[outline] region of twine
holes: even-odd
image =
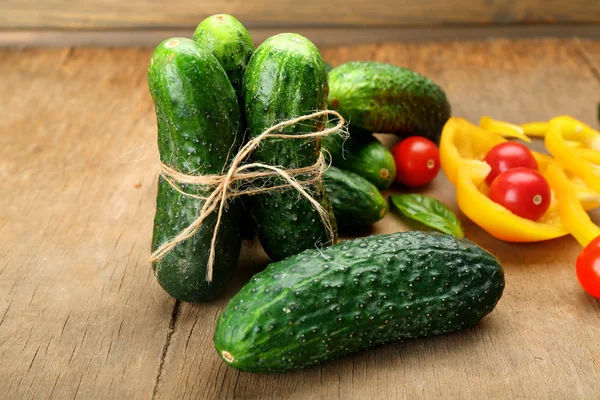
[[[185,196],[205,200],[199,216],[186,228],[170,240],[164,243],[151,254],[150,259],[151,263],[157,262],[172,250],[180,243],[188,239],[197,233],[205,219],[218,208],[217,219],[212,238],[207,268],[206,280],[211,283],[213,276],[213,269],[217,236],[219,229],[223,212],[229,199],[245,195],[252,195],[290,187],[294,188],[306,199],[311,203],[320,216],[329,234],[333,239],[334,235],[328,212],[302,187],[320,180],[323,172],[328,166],[321,151],[316,163],[307,167],[287,170],[282,167],[269,165],[262,163],[251,163],[243,164],[262,141],[268,138],[297,139],[320,138],[342,130],[345,123],[344,119],[338,112],[331,110],[323,110],[279,123],[266,130],[258,136],[248,141],[239,151],[233,159],[227,173],[223,175],[188,175],[180,172],[160,161],[160,174],[176,191]],[[272,133],[304,121],[328,115],[337,118],[339,122],[333,127],[324,129],[320,131],[297,134]],[[187,193],[178,184],[215,187],[206,197]],[[260,187],[249,185],[258,179],[278,176],[284,179],[287,183],[281,185]],[[295,177],[305,174],[311,175],[310,179],[300,180]],[[247,185],[240,188],[241,182]]]

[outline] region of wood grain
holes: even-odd
[[[174,302],[156,284],[147,263],[155,178],[148,160],[155,152],[153,110],[147,94],[145,73],[148,51],[64,50],[52,51],[4,51],[0,53],[1,92],[0,107],[8,116],[0,122],[0,167],[2,195],[0,199],[0,374],[0,398],[89,398],[94,397],[147,398],[151,396],[168,331]]]
[[[596,78],[600,81],[600,41],[582,40],[577,40],[577,44],[579,45],[579,50],[584,61],[588,64],[590,69]],[[599,104],[600,102],[600,95],[597,98]],[[600,114],[598,118],[600,121]]]
[[[327,28],[295,27],[288,29],[306,37],[320,47],[409,41],[415,42],[474,40],[489,40],[493,38],[537,38],[541,37],[564,38],[579,37],[593,39],[600,39],[600,27],[595,24],[578,24],[557,23],[553,24],[509,25],[462,25],[415,27],[333,27]],[[0,47],[16,47],[29,48],[33,47],[104,46],[133,47],[141,46],[154,47],[167,37],[192,37],[194,28],[174,28],[173,29],[97,30],[0,30]],[[269,37],[281,32],[280,28],[255,27],[248,29],[256,46]]]
[[[0,3],[0,28],[36,29],[45,28],[158,28],[195,27],[204,17],[217,13],[232,13],[250,27],[278,27],[383,26],[387,27],[425,25],[513,23],[600,22],[600,3],[595,0],[574,0],[567,2],[560,0],[457,0],[453,1],[385,0],[368,1],[352,0],[306,0],[301,3],[291,0],[262,1],[254,0],[235,0],[231,1],[211,0],[198,1],[190,0],[167,1],[163,0],[149,2],[142,0],[123,1],[119,0],[39,0],[33,4],[20,0],[5,0]]]
[[[124,49],[57,49],[53,50],[0,50],[0,108],[5,112],[0,124],[0,249],[0,392],[4,398],[321,398],[359,399],[370,398],[570,398],[595,399],[600,391],[600,302],[584,295],[575,278],[572,264],[580,248],[571,237],[532,245],[505,244],[494,239],[460,215],[468,237],[498,256],[506,269],[507,289],[496,310],[475,327],[447,336],[387,345],[308,369],[283,375],[253,375],[230,369],[220,361],[212,345],[213,323],[227,300],[251,275],[265,266],[268,260],[256,243],[245,244],[236,280],[224,299],[200,305],[174,303],[155,283],[147,260],[156,190],[156,130],[152,104],[145,82],[150,50]],[[517,122],[545,119],[567,113],[596,127],[596,106],[600,85],[593,68],[600,56],[599,41],[558,40],[497,40],[484,42],[420,43],[369,45],[326,49],[323,57],[335,64],[354,59],[374,59],[407,66],[430,76],[444,86],[456,114],[476,122],[482,114]],[[458,212],[451,185],[441,175],[424,191],[444,201]],[[371,233],[393,232],[407,228],[397,215],[390,213]],[[387,136],[381,138],[390,146],[395,140]],[[592,216],[600,222],[599,211]]]
[[[600,327],[600,302],[583,295],[574,275],[573,263],[579,248],[571,238],[530,245],[507,244],[494,239],[462,216],[467,236],[498,256],[504,265],[507,277],[507,290],[496,311],[476,327],[452,335],[385,346],[301,371],[283,375],[254,375],[220,367],[216,352],[191,353],[186,349],[211,347],[212,332],[193,331],[208,316],[216,315],[224,303],[206,306],[184,305],[173,334],[157,393],[160,397],[271,398],[340,398],[514,398],[594,398],[600,391],[600,342],[595,338]],[[548,119],[563,112],[593,124],[595,113],[594,97],[599,93],[600,85],[578,54],[576,42],[541,41],[435,44],[428,45],[412,44],[349,47],[324,51],[324,58],[335,64],[359,58],[383,61],[407,66],[434,78],[447,90],[455,114],[477,122],[481,114],[516,122]],[[440,177],[426,191],[458,210],[454,200],[454,190],[445,177]],[[373,227],[373,234],[392,233],[406,228],[396,215],[391,214]],[[385,134],[381,137],[392,146],[396,141]],[[177,378],[186,375],[185,383]]]

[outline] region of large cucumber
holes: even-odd
[[[338,226],[340,230],[350,231],[367,227],[368,226],[383,218],[387,211],[387,202],[375,185],[374,185],[364,178],[357,174],[331,166],[323,173],[323,178],[329,199],[330,198]]]
[[[450,116],[450,106],[442,89],[430,79],[408,69],[372,61],[357,61],[339,65],[329,73],[329,82],[330,86],[329,103],[330,108],[338,110],[352,125],[372,132],[383,133],[394,133],[402,136],[421,135],[437,143],[444,125]]]
[[[308,39],[296,34],[280,34],[270,38],[257,48],[250,61],[244,77],[243,92],[248,133],[250,137],[255,137],[276,123],[326,109],[327,89],[327,72],[318,50]],[[250,197],[251,209],[257,223],[258,234],[264,249],[272,259],[279,260],[306,249],[328,245],[334,241],[312,204],[295,189],[288,188]],[[252,156],[254,161],[291,169],[311,166],[317,161],[320,150],[320,141],[312,139],[272,139],[264,141]],[[322,181],[307,186],[308,191],[328,212],[335,228],[335,220]],[[306,122],[283,129],[282,133],[293,134],[321,130],[326,118],[320,118],[312,122]]]
[[[249,60],[254,50],[253,40],[241,22],[231,15],[225,14],[217,14],[207,18],[200,23],[194,33],[193,39],[208,49],[217,59],[221,64],[228,76],[240,100],[243,77]]]
[[[383,343],[402,339],[444,334],[470,326],[492,311],[503,293],[504,273],[497,259],[468,240],[440,234],[412,231],[352,240],[321,250],[312,249],[268,266],[264,271],[254,276],[229,303],[218,320],[214,338],[216,350],[226,363],[241,370],[256,372],[280,372],[304,367]]]
[[[375,185],[378,189],[383,190],[389,188],[394,181],[396,173],[396,168],[394,158],[390,151],[371,134],[359,133],[361,134],[352,134],[349,138],[344,139],[338,134],[333,134],[323,138],[322,144],[323,148],[327,150],[331,157],[333,165],[346,170],[356,173]]]
[[[155,105],[158,127],[158,144],[161,161],[183,173],[194,174],[220,174],[228,164],[231,152],[235,152],[241,143],[240,114],[235,92],[225,72],[215,57],[198,43],[186,38],[173,38],[164,41],[155,50],[148,69],[148,83]],[[213,279],[210,284],[206,279],[207,262],[217,213],[211,214],[193,237],[179,244],[163,258],[153,265],[159,284],[172,296],[180,300],[193,302],[209,300],[218,296],[230,281],[237,263],[241,244],[238,222],[240,214],[240,203],[233,201],[221,221],[217,242]],[[158,183],[158,192],[152,244],[153,251],[187,227],[197,218],[204,201],[182,195],[174,189],[161,177]],[[206,191],[194,186],[181,185],[184,191],[196,195],[207,195]]]

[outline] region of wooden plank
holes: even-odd
[[[236,15],[241,21],[251,27],[266,26],[279,27],[384,26],[388,27],[424,25],[511,23],[600,22],[600,4],[595,0],[575,0],[568,2],[560,0],[523,0],[519,1],[493,0],[457,0],[450,2],[445,1],[393,0],[362,1],[358,0],[306,0],[300,4],[292,0],[284,0],[265,2],[256,0],[234,1],[206,0],[201,2],[190,0],[169,1],[119,0],[80,0],[76,2],[65,0],[38,0],[33,8],[29,3],[18,0],[6,0],[0,3],[0,28],[34,29],[45,28],[168,28],[195,27],[204,17],[217,13],[228,13]]]
[[[518,25],[464,25],[421,27],[367,27],[351,28],[339,27],[329,28],[285,27],[291,31],[304,35],[320,47],[406,41],[417,42],[471,40],[488,40],[492,38],[520,38],[543,37],[565,38],[576,37],[600,39],[600,28],[594,24],[558,24]],[[99,30],[0,30],[0,47],[54,47],[77,46],[117,46],[121,47],[142,46],[154,47],[167,37],[192,37],[193,28],[180,29]],[[267,38],[281,32],[281,28],[266,28],[256,27],[249,30],[256,46]]]
[[[596,41],[586,40],[577,40],[582,56],[589,66],[596,78],[600,81],[600,42]],[[596,99],[600,101],[600,98]],[[600,119],[600,115],[598,118]]]
[[[5,116],[0,122],[0,167],[2,194],[0,201],[0,398],[148,398],[152,395],[175,302],[158,288],[146,259],[150,251],[151,214],[154,204],[156,171],[151,168],[156,155],[153,111],[145,85],[148,51],[62,50],[0,51],[0,93],[0,106]]]
[[[435,398],[475,399],[488,398],[595,398],[600,391],[600,342],[596,339],[600,326],[600,302],[582,293],[574,274],[573,265],[580,247],[569,237],[545,243],[525,245],[503,243],[494,239],[459,214],[462,218],[467,236],[498,256],[505,267],[507,287],[503,298],[494,312],[475,327],[447,336],[387,345],[304,370],[280,375],[259,375],[239,372],[223,365],[212,346],[213,323],[226,301],[222,300],[202,305],[182,305],[171,339],[157,391],[157,398],[290,398],[294,399]],[[591,100],[596,98],[600,85],[580,56],[575,41],[533,40],[427,44],[394,44],[359,46],[326,50],[323,57],[334,64],[356,59],[373,59],[407,66],[431,76],[445,87],[456,114],[476,122],[482,114],[517,122],[546,119],[559,114],[569,114],[588,123],[594,123],[594,106]],[[454,198],[454,190],[444,176],[440,176],[424,191],[448,203],[458,213]],[[392,213],[373,227],[373,234],[394,232],[406,228],[396,215]],[[264,260],[239,279],[247,279],[251,272],[262,267]],[[385,142],[391,146],[396,140],[384,135]]]
[[[467,236],[499,256],[505,267],[508,288],[496,311],[477,326],[449,336],[387,345],[302,371],[281,375],[253,375],[238,372],[222,364],[212,346],[213,323],[229,296],[268,261],[255,243],[244,247],[240,272],[225,298],[208,304],[178,306],[156,285],[146,259],[148,255],[155,195],[156,122],[144,79],[150,49],[59,49],[51,50],[0,50],[0,107],[6,114],[0,122],[0,174],[4,196],[0,196],[0,392],[7,398],[81,397],[86,398],[437,398],[595,398],[600,391],[600,342],[596,339],[600,326],[600,302],[583,294],[573,274],[573,263],[579,248],[570,237],[541,244],[519,245],[497,242],[463,217]],[[593,125],[599,85],[576,40],[488,41],[484,42],[368,45],[324,50],[325,59],[335,64],[354,59],[374,59],[405,65],[431,76],[445,87],[456,114],[475,121],[484,114],[517,122],[545,119],[564,112]],[[457,211],[453,190],[442,175],[425,191],[440,198]],[[372,233],[392,232],[406,228],[393,213],[374,226]]]

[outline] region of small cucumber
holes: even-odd
[[[240,114],[235,92],[225,72],[215,57],[206,49],[194,41],[184,38],[174,38],[163,41],[154,51],[148,70],[148,83],[155,106],[158,128],[158,144],[161,161],[183,173],[221,174],[228,163],[228,155],[236,151],[241,143]],[[211,214],[193,237],[179,244],[163,258],[153,265],[158,282],[175,299],[192,302],[204,301],[216,298],[231,280],[237,263],[241,245],[239,228],[240,202],[233,201],[222,218],[217,240],[215,264],[212,283],[206,282],[206,272],[213,233],[216,222],[216,213]],[[159,180],[152,243],[153,251],[187,227],[197,218],[205,201],[182,195],[160,176]],[[190,194],[206,196],[206,191],[198,187],[181,185],[182,189]]]
[[[287,33],[271,37],[258,47],[251,58],[244,77],[243,92],[246,119],[249,137],[256,137],[276,123],[326,109],[327,87],[327,73],[319,52],[315,45],[300,35]],[[265,251],[273,260],[279,260],[308,248],[330,245],[336,239],[330,236],[320,216],[311,203],[294,188],[286,188],[280,190],[252,196],[248,200],[257,225],[258,235]],[[320,141],[312,139],[266,139],[252,155],[254,161],[290,169],[308,167],[317,162],[320,151]],[[328,213],[335,228],[335,217],[321,180],[305,187]],[[321,130],[324,126],[325,117],[311,122],[306,122],[285,128],[281,133],[292,134]],[[274,180],[274,184],[283,184],[282,180]]]
[[[394,133],[400,136],[420,135],[438,143],[442,128],[450,116],[450,106],[443,90],[430,79],[408,69],[382,63],[369,61],[357,61],[339,65],[329,73],[330,92],[328,101],[330,109],[336,109],[354,126],[376,133]]]
[[[243,76],[250,58],[254,51],[254,47],[252,39],[248,32],[241,22],[231,15],[225,14],[217,14],[207,18],[200,23],[194,33],[193,39],[209,50],[216,58],[220,62],[231,82],[233,87],[238,95],[238,100],[240,99]]]
[[[243,76],[250,58],[254,51],[253,41],[243,24],[233,16],[226,14],[217,14],[207,18],[199,24],[193,36],[194,40],[209,50],[221,64],[227,74],[232,85],[236,92],[241,110],[243,113],[243,102],[241,97]],[[253,222],[249,213],[243,213],[244,221],[241,222],[243,239],[251,240],[255,235]],[[242,132],[245,128],[245,118],[241,119]]]
[[[322,139],[322,147],[330,153],[332,160],[332,164],[340,168],[356,173],[375,185],[378,189],[383,190],[389,188],[395,179],[396,171],[395,162],[393,156],[390,151],[373,136],[369,134],[365,134],[352,134],[351,137],[345,140],[338,134],[332,134]]]
[[[331,165],[323,174],[323,178],[328,196],[331,201],[339,230],[351,231],[357,229],[364,228],[383,218],[387,211],[387,203],[385,199],[374,185],[362,177],[352,172],[339,169]]]
[[[255,372],[280,372],[308,366],[391,341],[443,334],[471,326],[493,310],[502,294],[505,284],[503,270],[496,258],[468,240],[440,234],[412,231],[345,241],[323,250],[312,249],[270,265],[262,272],[255,275],[228,304],[217,322],[214,340],[216,350],[227,364],[241,370]]]

